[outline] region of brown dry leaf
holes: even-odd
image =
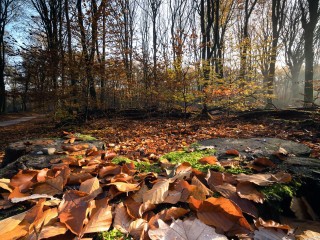
[[[19,187],[20,192],[24,192],[33,186],[37,181],[36,177],[38,173],[38,171],[32,170],[20,170],[16,175],[11,178],[10,182],[10,186],[15,187]]]
[[[224,183],[236,184],[235,176],[232,175],[228,173],[223,173],[217,172],[210,170],[207,175],[206,178],[208,185],[212,191],[213,189],[214,191],[214,187],[220,185],[221,185]]]
[[[318,232],[316,232],[308,230],[306,231],[305,231],[301,234],[296,236],[296,239],[299,240],[313,240],[320,239],[320,233]]]
[[[148,230],[148,234],[151,240],[170,240],[174,239],[185,240],[225,240],[229,239],[226,236],[216,233],[214,228],[206,225],[197,219],[187,219],[183,221],[178,219],[172,222],[170,226],[168,225],[160,219],[158,219],[158,223],[159,227],[158,229]]]
[[[39,216],[37,218],[34,222],[32,222],[29,228],[31,230],[35,230],[38,232],[44,226],[51,225],[56,222],[57,222],[58,213],[58,209],[56,207],[54,208],[50,208],[45,211]]]
[[[238,230],[239,226],[249,231],[251,230],[251,226],[249,224],[245,219],[240,208],[231,201],[223,197],[215,198],[209,198],[201,204],[198,210],[197,215],[200,220],[206,224],[214,226],[226,232],[230,231],[236,228]],[[248,233],[242,230],[237,233]]]
[[[280,149],[272,154],[277,157],[279,159],[283,161],[287,159],[288,155],[287,149],[286,151],[284,148],[280,147],[278,148]]]
[[[43,210],[45,199],[40,199],[36,204],[36,205],[31,208],[27,213],[24,220],[28,223],[29,223],[29,225],[33,223],[39,219],[40,219],[43,213]]]
[[[198,160],[199,163],[204,164],[216,165],[218,162],[218,161],[217,157],[213,156],[207,156],[209,157],[204,157]]]
[[[123,233],[128,233],[130,224],[131,224],[132,220],[128,214],[126,208],[123,203],[124,202],[122,202],[118,204],[115,209],[115,215],[113,223],[113,227]]]
[[[156,208],[156,205],[151,203],[148,201],[149,202],[142,203],[140,207],[139,208],[139,217],[140,217],[144,216],[144,212],[145,213],[152,210]]]
[[[87,144],[76,144],[78,145],[74,145],[70,146],[68,145],[64,145],[63,144],[62,149],[65,151],[72,152],[70,153],[75,152],[87,149],[89,148],[89,145]]]
[[[293,197],[291,203],[290,208],[294,213],[298,220],[318,220],[319,218],[310,205],[307,200],[303,197],[299,198],[295,197]]]
[[[102,188],[100,186],[98,178],[94,177],[94,178],[89,179],[81,183],[79,190],[80,191],[84,192],[90,195],[94,198],[99,194],[102,192]]]
[[[291,174],[284,172],[279,172],[277,173],[272,175],[271,180],[275,181],[279,183],[286,183],[291,182],[292,178]]]
[[[259,229],[254,231],[254,239],[257,240],[293,240],[296,239],[292,236],[287,235],[286,233],[281,230],[277,230],[268,228],[259,227]]]
[[[14,188],[12,192],[9,194],[8,199],[10,200],[14,198],[22,198],[30,196],[30,194],[26,193],[21,193],[19,189],[19,187],[15,187],[17,188]]]
[[[58,211],[59,209],[59,216],[60,222],[66,224],[67,228],[73,232],[75,234],[79,236],[81,234],[84,222],[87,216],[88,209],[90,205],[91,196],[89,199],[88,194],[79,191],[73,190],[66,192],[65,193],[63,197],[63,200],[59,206]]]
[[[162,211],[158,213],[150,219],[149,224],[150,229],[153,229],[158,227],[157,224],[157,220],[160,219],[164,221],[169,221],[173,219],[177,219],[183,216],[189,212],[189,210],[184,208],[175,207],[171,207],[171,208],[163,210]]]
[[[34,233],[34,232],[30,235],[29,235],[27,239],[30,240],[38,240],[50,238],[65,234],[67,231],[68,230],[66,226],[63,224],[59,222],[57,222],[52,225],[48,226],[44,226],[41,230],[40,233]]]
[[[120,173],[121,171],[121,167],[119,165],[111,164],[108,166],[102,167],[99,171],[99,177],[102,178],[109,175],[116,175]]]
[[[166,179],[165,180],[161,180],[154,184],[152,188],[144,193],[143,196],[143,201],[144,203],[149,201],[150,203],[157,204],[164,202],[164,201],[168,195],[170,181]]]
[[[0,188],[4,189],[10,192],[12,192],[13,189],[10,185],[10,179],[7,179],[4,178],[0,179]]]
[[[53,196],[45,194],[34,194],[26,196],[12,197],[10,202],[15,203],[21,202],[29,200],[44,199],[48,198],[52,200],[60,200],[58,199],[53,197]]]
[[[181,192],[179,191],[174,190],[170,190],[169,189],[168,194],[164,201],[166,203],[175,204],[180,201],[181,197]]]
[[[128,230],[130,235],[135,239],[140,239],[140,238],[143,234],[147,232],[148,226],[148,222],[145,220],[141,218],[138,219],[130,223],[129,230]]]
[[[136,218],[140,218],[142,216],[139,213],[139,209],[141,205],[141,203],[136,202],[133,198],[129,197],[127,197],[124,201],[124,205],[126,206],[128,214],[129,214],[131,218],[136,219]]]
[[[268,186],[273,184],[274,182],[272,179],[272,174],[254,174],[250,175],[241,173],[237,175],[236,174],[236,179],[240,182],[250,182],[255,184],[259,186]]]
[[[212,191],[205,186],[195,175],[192,179],[191,184],[197,187],[196,188],[194,191],[192,191],[191,195],[195,198],[199,200],[205,200],[206,198],[206,196],[208,196],[212,195]]]
[[[241,198],[245,198],[246,199],[251,200],[257,203],[263,203],[264,199],[264,195],[256,189],[255,185],[253,183],[247,182],[241,182],[237,184],[237,188],[236,189],[237,193]]]
[[[148,187],[146,186],[144,182],[143,182],[139,190],[132,195],[132,197],[136,202],[141,203],[143,202],[143,196],[146,191],[148,191]]]
[[[141,184],[137,183],[135,184],[123,182],[114,182],[106,185],[109,185],[114,186],[121,192],[128,192],[135,191],[139,190],[140,186],[139,185]]]
[[[257,165],[265,167],[269,167],[274,168],[276,166],[272,161],[267,158],[263,157],[259,158],[258,158],[253,161],[254,164]]]
[[[95,208],[93,209],[89,219],[89,221],[85,227],[83,233],[88,233],[99,232],[108,231],[112,223],[112,208],[108,203],[109,200],[106,198],[103,199],[95,201]]]
[[[7,240],[15,240],[20,239],[28,234],[28,229],[26,225],[22,224],[20,224],[10,231],[5,232],[5,233],[0,235],[0,239]]]
[[[79,184],[87,180],[92,178],[92,175],[89,173],[85,172],[82,172],[78,173],[71,173],[67,183],[70,184]]]
[[[45,182],[36,184],[33,191],[34,194],[45,194],[53,196],[59,194],[63,194],[64,180],[62,176],[57,176],[59,177],[48,179]]]
[[[10,217],[2,220],[0,222],[0,236],[12,230],[18,226],[22,221],[25,218],[27,211],[21,213]]]
[[[215,187],[215,190],[221,194],[224,197],[230,200],[238,206],[239,206],[241,210],[245,213],[250,215],[257,219],[258,215],[258,211],[254,204],[249,200],[240,198],[236,192],[236,187],[228,183],[225,183],[221,185]]]
[[[234,149],[229,149],[231,150],[227,150],[226,153],[228,155],[239,156],[240,154],[238,150]]]
[[[37,181],[40,182],[44,182],[46,181],[48,172],[49,172],[51,171],[47,168],[43,168],[45,169],[42,169],[38,172],[37,177]]]
[[[262,227],[267,228],[271,228],[285,230],[287,232],[291,230],[291,227],[287,225],[277,223],[277,222],[270,220],[266,221],[262,220],[264,219],[258,218],[255,222],[256,227],[258,228]]]

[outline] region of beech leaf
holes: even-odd
[[[98,178],[94,177],[94,178],[89,179],[81,183],[79,190],[80,191],[84,192],[94,197],[95,197],[102,192],[102,188],[100,186]]]
[[[185,240],[227,240],[228,238],[223,235],[216,233],[214,228],[206,225],[197,219],[187,219],[183,221],[178,219],[172,222],[170,226],[168,225],[160,219],[158,219],[159,229],[149,230],[148,233],[151,240],[170,240],[174,239]]]
[[[152,189],[151,189],[147,191],[143,194],[143,201],[144,203],[148,201],[150,201],[150,203],[157,204],[164,202],[165,199],[168,195],[169,186],[170,182],[169,180],[161,180],[159,181],[153,185]]]
[[[0,236],[12,230],[20,224],[25,217],[27,212],[27,211],[10,217],[0,221]]]

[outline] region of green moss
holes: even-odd
[[[112,159],[112,163],[116,164],[123,163],[131,163],[132,161],[131,159],[121,156],[116,156],[116,157]]]
[[[301,183],[297,181],[292,181],[291,183],[287,184],[283,184],[277,183],[271,186],[263,187],[261,187],[260,191],[264,194],[268,202],[269,201],[281,201],[286,198],[291,198],[296,195],[296,194],[298,190],[301,186]]]
[[[142,172],[152,172],[159,173],[162,171],[161,167],[157,164],[152,164],[148,162],[139,161],[141,162],[134,161],[128,158],[121,156],[117,156],[111,161],[116,164],[125,163],[129,163],[133,162],[137,171]]]
[[[81,140],[82,141],[93,141],[97,140],[96,138],[91,136],[92,135],[88,135],[77,133],[75,135],[77,139]]]
[[[98,238],[102,240],[118,240],[122,239],[125,240],[129,240],[133,239],[131,237],[126,235],[122,233],[116,229],[114,229],[110,230],[111,231],[101,233],[99,237]]]
[[[159,159],[161,160],[166,159],[175,164],[186,162],[190,163],[192,167],[198,169],[202,171],[208,171],[206,170],[212,167],[212,165],[203,165],[198,163],[198,160],[202,158],[203,157],[213,155],[216,151],[212,149],[207,149],[205,150],[196,150],[192,152],[184,151],[177,151],[168,153],[164,155]]]
[[[247,174],[252,174],[252,170],[246,168],[236,167],[231,167],[233,168],[229,168],[225,170],[225,172],[233,174],[238,174],[242,173]]]
[[[152,172],[157,173],[161,173],[162,171],[161,167],[157,164],[151,164],[148,162],[134,162],[136,169],[140,172],[145,172],[147,173]]]

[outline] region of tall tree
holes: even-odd
[[[270,97],[273,93],[273,87],[275,75],[276,65],[278,43],[281,29],[283,28],[284,20],[284,12],[285,8],[286,0],[272,0],[272,37],[271,50],[270,63],[267,82],[266,84],[269,97],[267,99],[267,108],[272,106],[272,98]]]
[[[286,14],[284,26],[282,34],[282,41],[284,46],[285,62],[288,67],[290,72],[289,76],[291,81],[291,103],[296,105],[296,102],[299,98],[299,75],[304,59],[304,40],[302,28],[300,18],[301,18],[301,14],[300,10],[298,6],[298,0],[296,0],[292,3],[288,4],[285,11]]]
[[[314,104],[313,92],[314,58],[314,40],[315,30],[320,14],[319,4],[320,0],[299,0],[299,3],[301,11],[301,19],[302,27],[304,31],[303,33],[305,42],[304,43],[305,67],[305,76],[304,97],[304,103],[306,107],[310,107]]]
[[[10,23],[15,15],[17,10],[19,1],[15,0],[1,0],[0,7],[0,114],[5,112],[6,110],[6,98],[5,77],[6,55],[6,47],[5,34],[7,25]]]

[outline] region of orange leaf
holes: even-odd
[[[227,155],[231,155],[238,156],[240,155],[239,151],[235,149],[229,149],[231,150],[227,150],[226,153]]]
[[[209,157],[204,157],[198,160],[199,163],[203,164],[207,164],[216,165],[218,163],[218,159],[214,156],[207,156]]]
[[[94,178],[89,179],[81,183],[79,190],[80,191],[84,192],[90,195],[94,198],[99,194],[102,192],[102,188],[100,186],[98,178],[94,177]]]
[[[202,203],[198,210],[197,215],[200,220],[206,224],[214,226],[221,229],[226,232],[231,230],[240,226],[248,230],[252,230],[249,224],[245,219],[242,214],[242,212],[240,208],[228,199],[222,197],[216,198],[211,197]],[[237,233],[243,233],[242,231]]]
[[[169,185],[170,181],[168,180],[161,180],[154,184],[154,185],[151,190],[146,191],[143,196],[143,202],[151,201],[150,202],[150,203],[157,204],[162,203],[168,195]]]

